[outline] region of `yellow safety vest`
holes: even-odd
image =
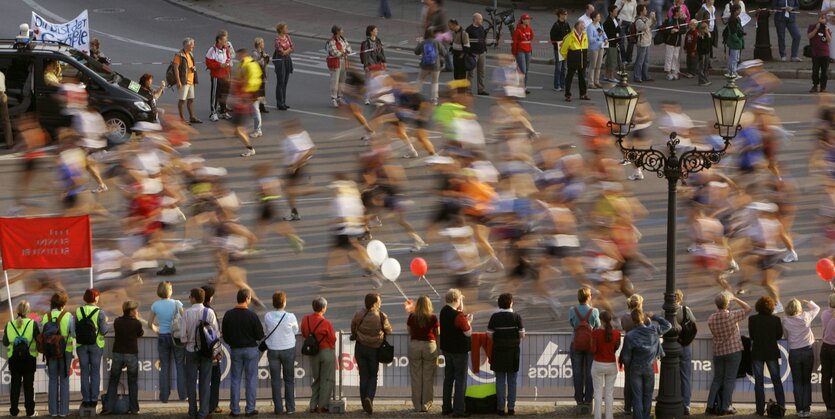
[[[96,344],[100,348],[104,348],[105,342],[104,338],[99,327],[98,320],[101,311],[99,307],[94,305],[86,305],[78,308],[76,312],[76,318],[78,322],[84,317],[96,309],[99,309],[99,312],[92,316],[91,319],[96,328],[97,334]],[[83,344],[78,346],[84,346]],[[78,327],[76,324],[76,328]]]
[[[5,333],[10,343],[8,347],[7,355],[9,359],[13,356],[14,342],[17,337],[21,336],[29,342],[29,352],[32,357],[37,357],[37,346],[35,341],[34,343],[34,327],[35,329],[34,321],[30,319],[23,319],[23,324],[19,327],[15,324],[15,320],[11,320],[7,324]]]

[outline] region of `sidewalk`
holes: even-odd
[[[198,13],[231,23],[274,33],[275,26],[280,20],[288,23],[291,35],[326,40],[330,38],[330,29],[335,24],[341,25],[347,39],[356,46],[363,40],[366,26],[372,24],[378,25],[380,36],[387,48],[412,50],[421,38],[421,4],[419,0],[390,0],[392,19],[378,18],[378,0],[355,0],[348,2],[341,0],[257,0],[165,0],[171,3]],[[541,42],[535,45],[532,60],[537,63],[548,63],[553,61],[553,49],[547,41],[551,26],[556,18],[552,11],[536,10],[516,10],[516,18],[527,12],[532,16],[532,25],[536,38]],[[805,57],[802,63],[772,61],[767,63],[767,68],[779,77],[790,79],[811,79],[811,60]],[[468,25],[473,13],[477,11],[486,16],[485,6],[461,1],[444,1],[447,18],[457,18],[464,26]],[[664,45],[651,47],[650,56],[651,72],[663,72]],[[752,58],[756,31],[755,20],[746,26],[746,48],[743,52],[743,60]],[[721,47],[715,51],[721,58],[714,64],[712,74],[719,75],[724,73],[726,59]],[[802,34],[815,19],[813,15],[805,12],[798,16],[798,26]],[[770,30],[773,55],[778,58],[776,32],[771,18]],[[511,52],[509,44],[503,44],[499,49],[491,49],[490,54]],[[578,9],[569,13],[569,20],[574,20],[582,13]],[[511,35],[503,29],[501,38],[509,40]],[[809,41],[803,35],[800,47]],[[685,67],[685,57],[681,56],[681,67]],[[787,44],[791,43],[787,32]]]

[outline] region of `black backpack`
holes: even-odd
[[[8,323],[15,330],[16,336],[12,343],[12,355],[9,361],[22,361],[30,357],[31,357],[30,349],[31,342],[23,336],[34,321],[30,321],[24,325],[22,332],[17,329],[14,324],[14,319]]]
[[[96,308],[88,313],[84,313],[84,307],[79,308],[82,315],[78,320],[76,327],[76,338],[78,343],[82,345],[92,345],[97,343],[98,332],[98,328],[96,324],[93,320],[93,317],[98,314],[100,309]]]
[[[318,354],[320,349],[319,346],[320,342],[315,336],[315,330],[324,322],[324,318],[313,328],[303,342],[301,352],[303,355],[314,356]],[[308,318],[308,328],[310,321],[308,316]]]
[[[204,308],[201,321],[199,321],[195,331],[195,346],[198,346],[197,351],[200,356],[204,358],[215,358],[220,352],[220,340],[217,332],[210,322],[208,322],[208,308]]]
[[[698,332],[696,323],[690,317],[686,306],[682,306],[683,316],[681,326],[681,330],[678,337],[678,342],[683,346],[687,346],[691,344],[695,338]]]

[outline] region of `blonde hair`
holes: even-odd
[[[715,304],[717,308],[722,310],[727,309],[730,301],[730,299],[726,293],[722,292],[715,297]]]
[[[284,22],[279,22],[276,26],[276,32],[280,34],[283,27],[285,29],[287,28],[287,24]]]
[[[633,310],[637,308],[641,308],[644,300],[642,296],[639,294],[632,294],[627,301],[627,307],[629,310]]]
[[[462,296],[462,294],[460,290],[456,288],[452,288],[446,293],[445,298],[446,303],[452,303],[460,300]]]
[[[829,299],[829,307],[831,308],[835,308],[835,292],[834,292],[830,294]]]
[[[18,317],[16,321],[16,326],[19,328],[23,326],[23,320],[27,318],[30,313],[31,309],[30,304],[27,300],[21,300],[17,306],[17,313]]]
[[[254,38],[254,48],[258,48],[259,45],[264,45],[264,39],[261,37],[258,37]]]
[[[416,303],[414,313],[415,319],[419,327],[426,327],[429,323],[433,314],[433,307],[431,301],[428,296],[424,295],[419,297]]]
[[[592,295],[591,289],[587,287],[583,287],[577,290],[577,297],[578,301],[580,304],[584,304],[588,303],[591,299]]]
[[[156,293],[159,298],[165,299],[170,298],[173,292],[173,284],[169,281],[163,281],[158,284]]]
[[[785,312],[787,316],[794,316],[802,312],[802,307],[801,302],[797,299],[791,299],[787,304],[785,308]]]

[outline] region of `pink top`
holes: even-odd
[[[809,301],[806,306],[805,310],[794,316],[786,316],[781,319],[784,331],[783,335],[788,342],[789,349],[797,349],[806,347],[814,344],[815,338],[811,328],[811,323],[820,311],[820,307],[816,305],[813,301]]]
[[[284,36],[276,36],[274,44],[276,51],[276,56],[286,56],[290,54],[282,52],[293,48],[293,44],[288,34]]]

